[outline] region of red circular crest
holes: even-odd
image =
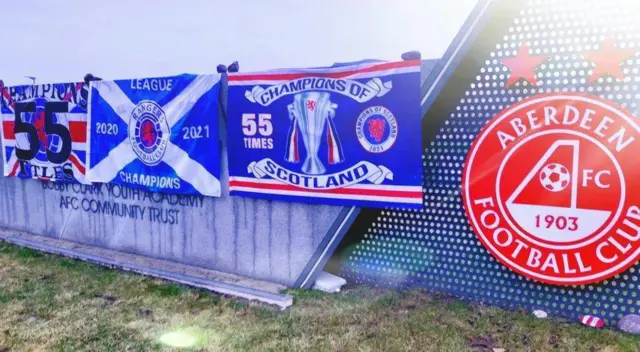
[[[595,96],[573,93],[557,93],[532,97],[507,108],[495,117],[483,128],[469,151],[463,173],[463,200],[467,216],[478,238],[494,257],[513,270],[532,279],[552,284],[571,285],[594,283],[616,275],[635,264],[640,254],[640,128],[633,120],[633,115],[618,105]]]

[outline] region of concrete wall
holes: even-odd
[[[312,206],[294,203],[274,202],[227,196],[229,191],[223,190],[222,198],[169,196],[163,200],[161,194],[147,193],[105,184],[92,186],[46,183],[34,180],[22,180],[14,178],[0,178],[0,226],[107,248],[180,262],[271,281],[291,286],[299,276],[341,209],[329,206]],[[128,207],[125,215],[123,204]]]
[[[189,197],[142,192],[107,184],[89,186],[79,185],[46,183],[35,180],[24,180],[2,177],[0,181],[0,226],[107,248],[180,262],[271,281],[287,285],[293,285],[340,211],[340,207],[307,205],[295,203],[275,202],[228,196],[228,190],[223,189],[222,198],[200,197]],[[221,183],[227,184],[226,169]]]
[[[339,224],[347,208],[333,206],[269,201],[228,196],[228,179],[225,120],[222,106],[220,122],[222,153],[222,198],[181,196],[144,192],[109,184],[99,184],[90,186],[52,183],[4,177],[0,177],[0,226],[34,234],[64,239],[85,244],[179,262],[293,286],[316,252],[322,252],[321,243],[334,223]],[[423,81],[433,68],[437,60],[424,60],[422,69]],[[313,258],[311,265],[325,262],[332,253],[325,253],[323,258]],[[328,242],[326,248],[334,248],[336,243]],[[220,102],[227,103],[223,93]],[[323,265],[316,265],[316,270],[321,270]]]
[[[100,184],[90,186],[52,183],[4,177],[0,177],[0,226],[28,232],[136,254],[165,259],[270,281],[290,286],[294,285],[343,207],[268,201],[228,196],[228,174],[226,156],[224,118],[221,117],[222,171],[221,182],[223,186],[221,198],[171,195],[138,191],[116,185]]]

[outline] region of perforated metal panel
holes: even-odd
[[[455,96],[441,94],[437,99],[452,99],[455,103],[445,116],[435,117],[428,113],[426,118],[439,118],[438,122],[426,121],[426,128],[437,127],[437,133],[425,129],[424,172],[424,208],[416,211],[388,210],[362,213],[359,226],[354,226],[348,236],[365,236],[348,250],[341,274],[351,280],[367,284],[406,287],[415,286],[453,293],[463,297],[509,308],[543,309],[553,315],[575,318],[586,313],[600,316],[610,323],[629,313],[637,313],[640,309],[638,264],[615,278],[594,285],[563,287],[541,284],[518,275],[496,261],[478,241],[465,216],[460,191],[463,166],[469,148],[481,128],[501,110],[525,98],[543,93],[572,91],[594,94],[618,103],[638,116],[640,97],[640,5],[637,1],[585,0],[534,0],[525,2],[499,33],[485,34],[496,39],[488,45],[488,51],[471,48],[464,60],[475,61],[473,72]],[[609,75],[593,83],[588,82],[594,67],[581,53],[599,49],[607,37],[612,37],[618,47],[638,50],[635,56],[621,65],[625,80],[617,80]],[[534,87],[523,80],[510,87],[505,86],[511,71],[500,62],[500,58],[516,56],[523,41],[528,44],[532,54],[552,57],[537,68],[538,87]],[[491,21],[505,21],[504,17],[497,16]]]

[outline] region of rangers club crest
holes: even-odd
[[[392,112],[384,106],[373,106],[366,109],[358,116],[356,124],[356,134],[361,146],[370,153],[382,153],[390,149],[396,141],[398,132],[398,125]]]
[[[633,120],[633,115],[610,101],[586,94],[570,93],[555,93],[532,97],[507,108],[491,120],[479,134],[468,154],[463,174],[463,200],[469,221],[483,245],[500,261],[515,271],[539,281],[555,284],[570,285],[593,283],[611,277],[635,264],[640,253],[640,169],[636,166],[640,150],[640,129]]]
[[[164,111],[158,104],[152,101],[146,100],[141,102],[132,110],[129,126],[129,139],[132,147],[137,156],[144,164],[152,166],[158,164],[162,159],[165,153],[168,142],[170,138],[170,131]]]

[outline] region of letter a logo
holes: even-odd
[[[640,128],[633,122],[631,114],[609,101],[597,97],[571,93],[561,93],[533,97],[509,107],[492,119],[478,136],[468,154],[463,176],[463,197],[468,219],[481,242],[497,259],[515,271],[536,280],[554,284],[569,285],[592,283],[611,277],[635,264],[640,254],[640,218],[637,206],[640,202],[640,170],[636,161],[640,152]],[[534,129],[528,129],[522,116],[531,116],[545,122]],[[562,116],[571,116],[573,120],[564,124]],[[518,133],[513,133],[515,126],[526,126]],[[515,137],[511,139],[501,138],[508,133]]]

